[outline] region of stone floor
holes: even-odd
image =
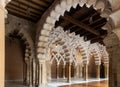
[[[24,83],[21,81],[6,81],[5,83],[5,87],[29,87],[22,84]]]
[[[42,87],[108,87],[108,80],[106,79],[102,79],[98,80],[94,79],[90,79],[87,81],[81,80],[83,79],[72,80],[71,83],[67,83],[66,80],[61,80],[63,79],[59,80],[61,79],[54,81],[56,80],[54,80],[50,82],[49,82],[47,86],[39,86]],[[29,87],[24,85],[23,84],[21,81],[6,81],[5,83],[5,87]]]
[[[70,85],[58,86],[61,87],[108,87],[108,81],[101,81],[99,82],[92,82],[79,84],[74,84]]]
[[[67,79],[62,80],[64,79],[54,80],[52,80],[52,81],[48,83],[48,87],[56,87],[66,85],[76,84],[80,84],[92,82],[96,82],[105,81],[109,79],[102,79],[98,80],[95,78],[92,78],[88,79],[88,81],[83,80],[85,79],[73,79],[72,78],[71,83],[67,83]]]

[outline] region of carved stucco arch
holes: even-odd
[[[66,59],[69,59],[70,62],[72,62],[76,61],[76,56],[74,55],[76,55],[75,51],[76,53],[76,48],[78,48],[81,53],[82,58],[83,62],[82,60],[83,63],[88,63],[88,59],[87,50],[90,43],[90,41],[84,41],[83,37],[80,37],[78,34],[76,37],[75,33],[71,33],[68,31],[65,32],[62,27],[56,27],[58,28],[53,28],[53,29],[50,35],[48,42],[46,54],[47,58],[48,61],[50,58],[49,59],[50,55],[49,57],[50,53],[50,49],[55,48],[53,49],[57,48],[55,46],[56,44],[61,46],[63,51],[62,53],[63,53],[68,56],[65,56]],[[42,52],[41,49],[40,52]]]
[[[23,45],[24,43],[26,47],[25,51],[25,55],[24,53],[25,57],[25,60],[28,60],[30,58],[31,59],[35,58],[34,55],[35,57],[34,50],[34,44],[32,39],[28,32],[23,28],[13,28],[15,29],[11,29],[7,32],[6,32],[5,36],[8,37],[10,36],[8,35],[15,33],[13,32],[17,32],[17,36],[20,36],[22,38],[19,40],[23,40],[24,41]]]
[[[95,44],[91,44],[89,47],[88,53],[90,57],[90,55],[94,56],[95,62],[96,65],[100,65],[101,63],[101,54],[102,56],[99,46],[101,44],[97,43],[93,43]],[[90,58],[89,56],[89,60],[90,62]]]
[[[103,49],[101,49],[101,53],[103,60],[104,65],[105,63],[109,63],[109,55],[105,46],[100,47]]]
[[[96,65],[100,65],[102,61],[105,64],[105,63],[109,63],[109,55],[105,46],[101,45],[100,43],[94,43],[94,44],[90,44],[89,49],[88,49],[88,54],[89,54],[89,56],[92,55],[94,56],[95,59],[95,63]],[[89,60],[90,61],[90,59]],[[90,58],[90,57],[89,57]]]
[[[46,48],[49,36],[50,33],[55,24],[56,20],[59,20],[60,15],[64,15],[65,10],[66,11],[69,11],[71,7],[77,8],[75,7],[79,4],[82,7],[85,3],[87,7],[91,7],[89,6],[93,5],[94,9],[99,10],[97,9],[101,9],[101,16],[104,17],[108,17],[109,13],[110,15],[109,10],[109,5],[107,0],[64,0],[58,1],[56,0],[48,10],[48,12],[44,13],[43,18],[42,16],[42,20],[38,21],[41,23],[38,23],[39,25],[38,29],[37,27],[38,32],[37,37],[37,47],[38,45],[37,52],[37,57],[40,58],[38,59],[43,58],[43,59],[47,57],[45,56],[46,50]],[[42,53],[39,51],[42,50]],[[41,33],[40,31],[41,29]]]

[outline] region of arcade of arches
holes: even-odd
[[[20,85],[20,87],[41,87],[48,86],[48,84],[54,82],[58,83],[61,82],[66,83],[70,83],[73,81],[79,81],[79,82],[83,81],[87,82],[92,79],[100,82],[102,78],[109,81],[109,87],[120,87],[120,68],[119,70],[120,64],[120,30],[120,0],[40,0],[42,1],[36,0],[25,1],[19,0],[0,0],[0,30],[1,28],[0,35],[0,87],[16,87],[16,84]]]

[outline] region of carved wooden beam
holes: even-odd
[[[20,9],[27,10],[28,8],[28,6],[21,4],[18,3],[14,1],[10,2],[10,4],[14,7],[19,7]],[[32,8],[29,8],[30,12],[35,13],[33,14],[41,15],[42,13],[42,12]]]
[[[36,18],[35,20],[33,17],[25,15],[26,14],[16,10],[14,10],[10,8],[7,8],[8,12],[9,13],[14,15],[19,16],[28,20],[36,22]]]
[[[24,0],[13,0],[14,2],[18,2],[20,4],[24,4],[22,5],[29,6],[29,7],[40,11],[44,11],[44,8],[36,5],[32,3],[28,2],[30,1]]]
[[[100,36],[102,37],[97,37],[90,39],[91,41],[91,43],[99,42],[103,41],[103,39],[107,36],[105,35]]]
[[[104,40],[102,38],[99,38],[91,40],[91,43],[100,42]]]
[[[102,22],[104,23],[99,24],[93,28],[97,29],[97,28],[102,26],[106,24],[106,22]]]
[[[80,21],[82,22],[82,23],[86,21],[89,21],[90,17],[94,17],[98,15],[99,15],[99,11],[100,13],[99,9],[97,13],[96,11],[95,13],[90,15],[84,19]],[[92,24],[93,24],[102,19],[101,17],[99,20],[98,18],[98,20],[93,22]],[[82,29],[78,29],[72,32],[76,32]],[[71,29],[70,27],[69,29]],[[90,25],[91,25],[91,24],[90,23]],[[75,26],[76,26],[76,25],[75,24]]]
[[[62,18],[64,19],[82,28],[85,29],[85,30],[90,32],[98,36],[100,36],[100,33],[96,30],[89,26],[77,20],[70,16],[66,15],[63,17]]]
[[[13,5],[9,4],[7,7],[16,11],[18,11],[24,13],[26,16],[28,14],[26,10],[25,9],[21,9],[18,7],[14,7]],[[30,12],[29,15],[33,16],[31,17],[39,18],[39,16],[35,14]]]

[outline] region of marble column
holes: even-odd
[[[38,74],[39,78],[39,87],[40,87],[40,86],[42,83],[42,65],[43,64],[39,63],[39,76]]]
[[[63,68],[63,79],[65,79],[65,67],[66,65],[64,63]]]
[[[29,59],[29,87],[32,87],[32,59]]]
[[[79,65],[77,65],[76,68],[76,78],[80,77],[79,76]]]
[[[5,9],[3,5],[4,2],[5,4],[5,1],[4,0],[0,0],[0,87],[4,87],[4,83],[5,79],[4,75],[5,71]]]
[[[87,81],[88,79],[88,65],[86,64],[84,64],[84,80]]]
[[[30,77],[29,72],[29,66],[30,66],[29,62],[29,58],[25,58],[25,62],[27,67],[26,66],[27,71],[26,69],[26,76],[27,74],[26,79],[26,84],[29,85],[29,79],[30,81],[29,75]]]
[[[33,85],[35,85],[35,81],[36,77],[35,79],[36,73],[36,63],[34,59],[33,62]]]
[[[96,65],[96,77],[99,81],[100,79],[100,65]]]
[[[74,78],[78,78],[76,77],[77,75],[77,66],[74,65]]]
[[[68,69],[67,82],[69,82],[70,84],[71,80],[71,63],[69,61],[68,65]]]
[[[37,60],[36,65],[36,70],[35,68],[36,73],[36,75],[35,78],[36,76],[35,81],[35,85],[38,86],[39,84],[39,64]]]
[[[51,63],[49,63],[48,68],[49,72],[48,70],[48,81],[51,81]]]
[[[82,67],[83,68],[81,64],[79,66],[79,78],[82,78],[83,73],[82,69],[83,71]]]
[[[58,80],[59,78],[59,64],[57,64],[56,69],[56,74]]]
[[[109,76],[109,64],[107,63],[104,64],[105,70],[105,78],[108,78]]]
[[[46,60],[42,59],[39,59],[39,87],[45,86],[47,83],[47,70],[46,72],[47,65]]]

